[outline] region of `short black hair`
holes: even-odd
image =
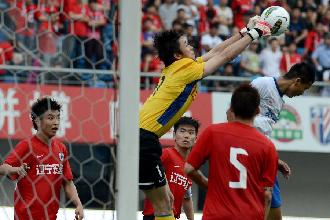
[[[58,102],[53,99],[49,97],[45,97],[40,99],[39,99],[32,105],[31,110],[31,119],[35,130],[38,130],[37,124],[36,124],[35,120],[39,117],[43,115],[46,111],[51,110],[56,110],[61,111],[61,107],[62,107]]]
[[[231,108],[235,115],[235,117],[242,119],[248,120],[252,120],[253,118],[256,114],[260,104],[260,97],[257,89],[256,89],[249,84],[242,84],[234,90],[233,94],[231,98]]]
[[[315,81],[315,71],[314,67],[310,64],[305,62],[301,62],[301,63],[294,64],[287,73],[283,75],[283,78],[286,79],[292,79],[299,78],[301,79],[301,83],[306,84],[313,84]]]
[[[156,49],[158,53],[158,57],[164,62],[165,66],[168,66],[172,64],[172,63],[176,61],[174,54],[177,53],[181,54],[180,48],[179,39],[184,34],[171,30],[167,31],[161,32],[155,36],[154,41],[154,46]]]
[[[174,125],[174,132],[176,132],[179,127],[179,126],[184,125],[192,125],[195,129],[196,134],[197,134],[199,129],[200,125],[199,121],[190,117],[188,117],[184,116],[180,118]]]

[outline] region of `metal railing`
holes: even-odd
[[[106,70],[84,69],[65,68],[57,67],[52,67],[30,66],[6,65],[0,65],[0,69],[6,70],[13,74],[13,76],[16,72],[28,72],[32,71],[40,73],[42,75],[46,73],[58,73],[75,74],[79,75],[83,74],[102,75],[110,75],[115,76],[115,70]],[[238,83],[251,81],[254,78],[250,77],[226,76],[209,76],[202,81],[217,81],[236,82]],[[151,88],[152,82],[151,84],[151,79],[155,77],[158,78],[160,77],[160,73],[152,72],[140,72],[140,76],[145,78],[145,81],[143,87],[147,89]],[[330,86],[330,81],[318,81],[313,84],[314,87],[326,87]],[[64,84],[77,85],[83,84],[81,82],[77,82],[68,80],[64,80],[59,77],[60,82]],[[47,83],[58,83],[58,81],[54,80],[52,81],[47,81]],[[44,80],[39,83],[46,83]],[[119,80],[120,78],[119,74],[118,76]],[[21,77],[20,75],[16,77]],[[0,79],[1,81],[1,76]]]

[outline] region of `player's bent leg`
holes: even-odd
[[[271,206],[267,219],[268,220],[282,220],[281,207],[281,201],[280,188],[277,177],[276,180],[276,181],[273,187],[272,197]]]
[[[139,172],[139,188],[144,192],[146,196],[152,204],[154,209],[155,220],[175,220],[172,210],[172,197],[169,191],[169,188],[166,181],[166,177],[165,172],[160,159],[162,152],[162,148],[159,142],[159,138],[151,132],[141,129],[140,130],[140,149]]]
[[[174,219],[172,211],[172,208],[169,193],[168,195],[167,185],[147,190],[143,190],[145,194],[149,200],[152,204],[154,209],[155,220],[162,219]],[[172,217],[173,218],[168,218],[168,217]]]

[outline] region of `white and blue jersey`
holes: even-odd
[[[254,122],[254,126],[261,132],[268,137],[270,137],[272,132],[273,126],[279,119],[279,115],[282,108],[284,104],[283,95],[281,92],[277,83],[277,78],[271,77],[259,77],[251,82],[251,85],[258,90],[260,97],[260,114],[255,118]],[[279,184],[277,178],[273,188],[271,206],[271,208],[277,208],[281,206],[281,200],[280,189]]]
[[[260,114],[255,118],[254,122],[254,126],[266,136],[270,137],[274,125],[279,119],[279,114],[282,109],[284,102],[283,95],[280,91],[275,77],[259,77],[251,82],[251,85],[258,90],[260,97]]]

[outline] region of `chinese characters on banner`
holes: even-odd
[[[118,103],[115,99],[116,95],[113,89],[86,88],[78,87],[45,85],[45,86],[26,84],[4,84],[0,83],[0,138],[23,139],[31,136],[36,132],[33,128],[30,118],[30,109],[33,102],[39,98],[45,96],[51,96],[62,105],[60,128],[56,136],[64,141],[71,142],[104,143],[113,143],[118,133],[118,122],[119,118],[118,107]],[[192,116],[200,121],[202,125],[202,129],[212,122],[211,103],[211,95],[207,94],[199,94],[192,106],[185,115]],[[172,145],[172,129],[161,140],[164,145]],[[141,99],[140,106],[148,97],[152,91],[141,91]]]

